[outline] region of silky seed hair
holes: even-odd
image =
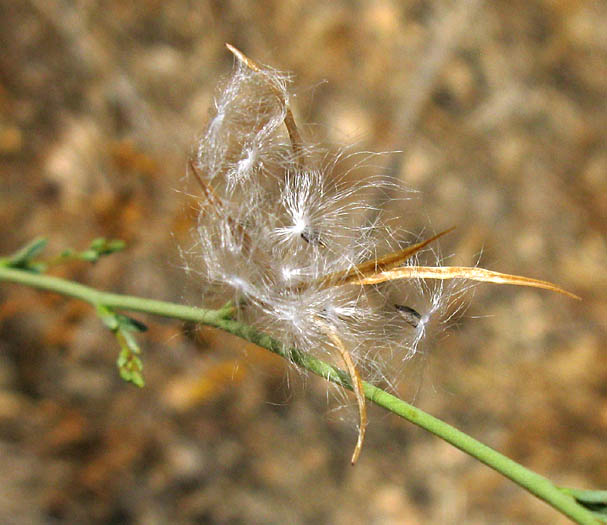
[[[394,217],[372,207],[379,193],[406,201],[408,192],[396,181],[384,176],[352,182],[351,172],[373,156],[361,153],[351,167],[340,173],[345,159],[353,160],[353,154],[332,155],[322,147],[303,139],[290,108],[289,75],[268,67],[260,66],[230,44],[226,45],[236,57],[233,75],[219,88],[214,103],[214,113],[190,163],[190,171],[200,186],[199,211],[191,264],[206,285],[205,302],[218,306],[232,300],[239,319],[280,340],[286,347],[300,350],[347,369],[358,408],[358,438],[351,462],[355,463],[362,449],[367,421],[362,380],[396,388],[401,378],[402,365],[421,352],[426,352],[435,333],[457,312],[460,296],[473,280],[544,288],[576,297],[548,282],[474,268],[441,266],[441,261],[428,246],[450,230],[413,243],[406,241],[405,226]]]

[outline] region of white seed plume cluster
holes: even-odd
[[[289,106],[289,76],[270,68],[260,66],[228,44],[237,59],[234,72],[216,97],[214,114],[190,165],[202,189],[195,251],[199,254],[202,277],[221,301],[233,301],[242,319],[290,346],[347,368],[359,409],[359,435],[352,462],[356,462],[362,446],[367,419],[361,381],[395,383],[393,357],[405,361],[418,353],[431,325],[443,322],[449,309],[452,286],[443,285],[445,279],[465,279],[525,285],[557,289],[549,283],[474,268],[419,266],[419,253],[436,237],[408,246],[398,241],[402,236],[395,225],[383,217],[381,209],[369,214],[371,198],[384,188],[393,194],[396,183],[379,178],[364,182],[348,183],[346,175],[336,176],[339,160],[328,161],[321,147],[303,142]]]

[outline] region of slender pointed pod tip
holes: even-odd
[[[284,123],[287,129],[291,142],[293,151],[298,160],[298,164],[299,168],[303,169],[303,155],[302,157],[303,142],[288,102],[288,97],[278,89],[274,86],[275,91],[285,106],[286,114],[285,113]],[[225,43],[227,48],[237,59],[251,70],[257,73],[262,72],[263,68],[257,63],[231,44]]]
[[[252,70],[255,71],[259,71],[261,70],[260,66],[248,57],[241,51],[229,43],[225,43],[227,49],[234,54],[234,56]]]
[[[236,57],[240,58],[240,57],[244,56],[240,50],[239,50],[234,46],[229,43],[226,42],[225,45],[228,50],[233,53]]]
[[[465,279],[482,282],[539,288],[556,292],[581,301],[580,297],[549,282],[517,275],[506,274],[477,267],[438,267],[408,266],[396,268],[354,280],[351,284],[367,285],[400,279],[435,279],[440,280]]]
[[[388,254],[379,258],[370,260],[349,269],[332,273],[322,277],[317,281],[326,287],[339,286],[347,284],[368,284],[362,281],[366,278],[372,279],[377,275],[386,273],[390,270],[403,264],[414,255],[439,238],[453,231],[457,227],[453,226],[429,238],[400,250]]]

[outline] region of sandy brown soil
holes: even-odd
[[[206,123],[216,83],[231,71],[233,60],[223,42],[231,42],[262,63],[293,72],[298,121],[317,124],[313,133],[332,144],[358,143],[359,149],[404,152],[380,158],[379,165],[421,193],[405,212],[412,233],[458,226],[440,245],[452,264],[471,264],[551,280],[583,297],[579,303],[548,292],[480,285],[464,317],[408,373],[403,394],[416,404],[565,486],[607,488],[607,364],[606,341],[607,117],[607,3],[555,0],[481,2],[363,1],[122,1],[0,0],[0,253],[8,253],[39,234],[49,236],[50,252],[84,247],[96,236],[125,238],[130,248],[93,266],[76,262],[53,272],[107,290],[204,305],[196,280],[182,273],[178,247],[189,246],[193,200],[184,194],[186,159]],[[301,378],[268,353],[215,331],[142,316],[151,329],[142,338],[147,385],[142,391],[120,381],[115,366],[117,346],[87,305],[12,285],[0,284],[0,523],[83,523],[470,524],[565,524],[567,520],[511,483],[436,438],[374,409],[360,463],[353,469],[348,463],[355,439],[355,410],[333,411],[324,381]]]

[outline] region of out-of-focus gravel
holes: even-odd
[[[301,123],[317,123],[313,133],[325,141],[375,151],[404,151],[374,161],[420,193],[405,211],[412,233],[459,227],[440,244],[450,264],[471,264],[551,280],[583,297],[582,303],[537,290],[479,286],[464,317],[410,371],[402,393],[418,405],[561,484],[593,489],[607,487],[607,364],[606,341],[607,119],[607,4],[597,1],[432,2],[412,1],[204,1],[66,2],[58,0],[0,1],[0,253],[8,253],[38,235],[48,235],[51,251],[83,246],[97,236],[124,238],[130,249],[93,265],[71,264],[54,272],[100,288],[192,304],[205,304],[195,279],[183,273],[178,247],[189,247],[195,200],[187,195],[186,160],[205,124],[217,81],[230,73],[233,59],[223,45],[230,41],[256,60],[294,73],[296,115]],[[121,382],[115,368],[116,344],[87,307],[70,300],[0,283],[0,522],[5,523],[189,523],[564,524],[567,520],[482,465],[405,422],[372,409],[367,442],[358,466],[348,465],[355,436],[355,409],[334,410],[326,384],[315,378],[304,379],[266,352],[214,331],[149,317],[150,332],[141,337],[147,385],[142,391]]]

